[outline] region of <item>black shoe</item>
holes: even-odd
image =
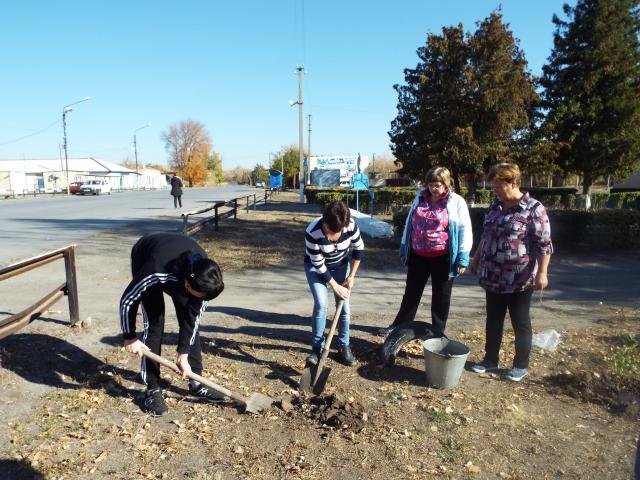
[[[348,366],[353,366],[358,362],[352,353],[349,345],[339,347],[339,353],[340,359],[342,363]]]
[[[320,356],[315,351],[311,351],[313,352],[307,357],[306,362],[309,365],[316,366],[319,362],[319,358]]]
[[[190,382],[189,387],[189,392],[193,395],[197,397],[205,399],[210,402],[214,403],[218,403],[223,402],[227,399],[224,395],[201,384],[198,384],[198,386],[193,386]]]
[[[394,326],[390,326],[390,327],[381,328],[377,330],[376,334],[381,337],[385,337],[387,336],[393,331],[395,327]]]
[[[162,394],[162,390],[160,388],[156,388],[151,390],[147,390],[143,403],[142,408],[144,412],[156,416],[160,416],[167,412],[168,410]]]

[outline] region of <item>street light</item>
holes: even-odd
[[[300,203],[304,203],[304,184],[305,180],[304,169],[303,135],[303,111],[302,88],[302,77],[303,67],[298,65],[297,69],[298,75],[298,101],[289,101],[290,106],[298,105],[299,127],[299,166],[300,172],[299,177]]]
[[[68,158],[67,142],[66,127],[66,114],[72,111],[72,106],[82,102],[87,101],[92,98],[88,96],[80,100],[67,105],[63,107],[62,117],[63,123],[63,142],[65,157],[65,166],[66,174],[65,172],[67,187],[67,195],[70,195],[69,177]]]
[[[142,129],[149,127],[150,125],[148,122],[147,124],[136,129],[133,134],[134,152],[135,157],[136,175],[136,190],[139,189],[139,175],[138,166],[137,145],[136,132]]]

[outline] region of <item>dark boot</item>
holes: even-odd
[[[351,350],[349,345],[339,347],[339,353],[340,361],[347,366],[351,366],[356,365],[357,361]]]

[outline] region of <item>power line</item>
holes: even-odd
[[[29,138],[40,134],[43,133],[51,128],[55,125],[59,124],[62,121],[58,119],[59,120],[57,120],[46,127],[33,133],[11,140],[3,142],[0,143],[0,146],[18,142],[27,138]]]

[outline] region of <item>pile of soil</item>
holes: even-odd
[[[300,397],[294,402],[294,406],[308,418],[318,422],[323,426],[359,432],[363,429],[364,425],[368,418],[364,408],[351,397],[346,401],[341,399],[335,394],[318,396],[307,399]]]
[[[548,376],[544,380],[548,385],[548,391],[553,394],[569,396],[585,402],[604,406],[613,413],[625,413],[636,417],[640,411],[640,379],[627,379],[623,382],[614,375],[606,374],[596,374],[588,372],[581,372],[576,374],[570,373],[564,373]]]

